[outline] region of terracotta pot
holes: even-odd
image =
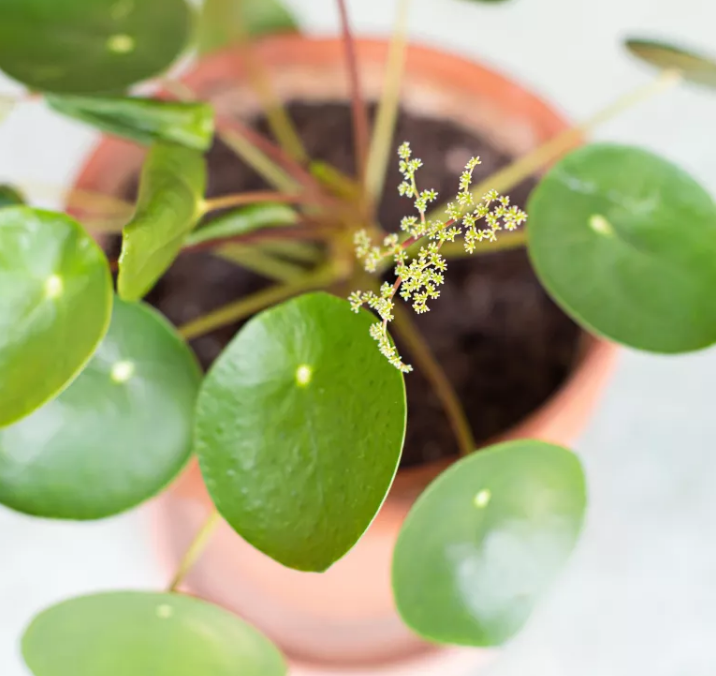
[[[284,569],[246,544],[224,523],[185,583],[188,590],[236,611],[271,636],[292,659],[293,674],[384,674],[414,676],[445,670],[452,674],[467,664],[473,667],[490,656],[486,651],[439,650],[420,641],[407,630],[395,613],[389,577],[390,561],[397,533],[415,497],[448,463],[439,463],[400,473],[388,501],[366,535],[346,557],[321,576]],[[532,94],[498,74],[464,59],[415,45],[409,49],[402,103],[411,112],[452,120],[483,135],[512,155],[524,153],[567,127],[561,116]],[[266,41],[257,48],[282,99],[326,101],[347,99],[347,84],[340,41],[286,36]],[[611,371],[616,349],[608,343],[585,336],[583,349],[570,379],[547,403],[500,439],[532,437],[568,445],[583,427]],[[172,488],[155,503],[155,542],[168,567],[174,567],[208,513],[210,503],[196,465],[192,465]],[[224,52],[205,59],[184,79],[225,113],[248,116],[260,108],[246,84],[241,58],[234,52]],[[86,164],[77,187],[115,194],[140,165],[144,151],[131,144],[115,139],[104,140]],[[364,88],[370,98],[379,97],[387,49],[385,42],[364,40],[357,44]]]

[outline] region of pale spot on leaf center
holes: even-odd
[[[480,509],[484,509],[489,503],[491,499],[492,495],[490,489],[483,489],[476,494],[473,501],[475,506]]]
[[[163,619],[167,619],[173,615],[173,610],[171,606],[166,604],[162,604],[157,607],[156,612],[157,617]]]
[[[111,370],[111,377],[112,381],[118,384],[126,383],[133,375],[135,371],[135,366],[133,362],[129,361],[121,361],[114,364]]]
[[[599,214],[593,214],[589,220],[589,227],[595,232],[600,235],[609,237],[614,235],[614,229],[610,222],[603,216]]]
[[[112,52],[118,54],[126,54],[132,52],[135,48],[135,42],[134,38],[126,34],[117,34],[110,37],[107,42],[107,49]]]
[[[304,387],[308,385],[311,381],[313,373],[311,367],[307,365],[303,364],[298,367],[296,371],[296,381],[299,386]]]
[[[49,299],[55,299],[62,295],[64,287],[62,278],[58,275],[50,275],[45,282],[44,288],[46,297]]]

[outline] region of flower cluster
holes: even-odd
[[[405,234],[402,241],[398,234],[387,235],[381,245],[376,245],[365,230],[358,231],[355,236],[356,255],[363,263],[367,272],[375,273],[386,258],[393,258],[396,280],[394,284],[384,283],[379,293],[354,291],[349,298],[353,310],[357,313],[364,304],[379,314],[381,321],[371,326],[371,336],[378,342],[380,351],[393,366],[406,373],[412,371],[412,367],[403,362],[388,334],[387,327],[394,317],[395,294],[399,293],[402,299],[411,303],[416,313],[429,312],[428,302],[440,296],[439,288],[444,282],[447,263],[439,251],[446,242],[453,242],[463,234],[465,250],[469,253],[475,252],[477,243],[484,241],[496,241],[499,230],[514,230],[526,221],[527,215],[516,206],[510,206],[509,198],[493,190],[488,192],[477,202],[470,189],[474,170],[480,163],[479,158],[471,158],[461,175],[456,200],[447,205],[447,220],[428,220],[425,215],[429,205],[437,199],[437,193],[433,190],[418,191],[415,175],[422,164],[421,159],[413,158],[409,144],[405,143],[399,147],[399,168],[404,180],[399,187],[399,194],[412,199],[419,216],[408,216],[402,219],[400,227]],[[410,248],[424,238],[426,242],[411,258]]]

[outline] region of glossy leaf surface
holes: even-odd
[[[203,9],[200,18],[198,44],[199,51],[203,54],[225,48],[245,36],[257,38],[262,36],[299,30],[296,21],[280,0],[218,0],[204,0]]]
[[[522,440],[498,445],[463,458],[437,478],[419,498],[402,527],[394,554],[392,577],[396,603],[403,620],[420,635],[436,642],[474,646],[493,646],[502,644],[522,628],[542,594],[551,585],[575,546],[581,529],[586,503],[584,477],[579,460],[566,449],[537,441]]]
[[[193,353],[160,314],[146,306],[116,300],[110,329],[88,365],[71,385],[58,397],[16,424],[0,430],[0,503],[21,512],[41,517],[71,519],[98,519],[119,513],[135,506],[156,494],[174,478],[187,461],[192,448],[193,415],[201,374]]]
[[[205,152],[212,144],[214,132],[214,112],[210,105],[203,103],[189,103],[140,98],[109,98],[50,95],[46,97],[48,104],[58,112],[91,125],[102,131],[124,137],[145,144],[160,142],[174,143]]]
[[[19,206],[0,208],[0,427],[8,425],[27,415],[58,394],[79,374],[104,336],[109,324],[112,306],[112,283],[108,264],[103,252],[79,224],[65,215]]]
[[[305,295],[261,313],[244,326],[210,370],[199,395],[196,434],[196,450],[209,492],[222,515],[244,539],[280,563],[299,570],[323,571],[343,556],[358,541],[378,511],[390,487],[398,465],[404,439],[406,408],[403,377],[380,353],[368,332],[373,319],[368,313],[354,314],[346,301],[321,293]]]
[[[716,307],[712,301],[716,284],[716,208],[710,195],[688,174],[666,160],[638,148],[607,144],[597,144],[578,149],[559,162],[546,176],[532,194],[528,204],[529,221],[527,227],[529,254],[540,280],[559,304],[586,328],[611,339],[639,349],[668,353],[683,352],[702,348],[716,342]]]
[[[118,290],[120,297],[126,300],[136,300],[144,296],[170,266],[180,251],[187,237],[202,215],[203,199],[207,179],[205,159],[200,152],[174,145],[156,144],[150,151],[142,171],[136,211],[133,218],[123,231],[122,251],[119,262]]]
[[[185,0],[4,0],[0,5],[0,69],[35,90],[66,93],[96,93],[122,90],[133,84],[158,74],[170,66],[186,46],[191,33],[192,15]]]
[[[22,643],[23,656],[34,676],[194,676],[285,676],[286,668],[283,658],[270,641],[244,621],[222,609],[195,598],[174,594],[131,592],[114,592],[76,598],[53,606],[36,617],[25,633]]]
[[[668,69],[681,71],[685,79],[694,83],[716,89],[716,59],[669,43],[634,38],[625,40],[625,46],[633,55],[651,65],[662,70]]]
[[[295,224],[297,220],[297,214],[292,208],[284,204],[270,203],[264,203],[243,207],[226,213],[216,218],[206,225],[193,231],[187,239],[187,245],[194,245],[202,242],[238,236],[250,233],[263,228],[278,226],[286,226]]]

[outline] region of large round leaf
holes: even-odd
[[[0,68],[12,77],[37,90],[70,93],[93,93],[120,90],[163,71],[178,57],[190,37],[192,16],[185,0],[3,0],[0,4]]]
[[[710,195],[681,169],[645,150],[624,146],[599,144],[588,146],[571,153],[550,171],[533,193],[528,204],[528,242],[531,259],[543,284],[554,298],[584,327],[610,338],[639,349],[670,353],[699,349],[716,342],[716,306],[713,301],[716,284],[716,208]]]
[[[112,284],[108,263],[102,251],[76,222],[64,215],[23,207],[0,208],[0,427],[17,421],[55,396],[71,382],[88,361],[107,330],[112,309]]]
[[[403,376],[378,352],[368,330],[374,320],[366,311],[356,316],[346,301],[323,293],[305,295],[259,314],[244,327],[219,358],[205,380],[198,402],[196,449],[209,492],[222,515],[249,543],[284,565],[300,570],[324,571],[356,543],[379,510],[395,476],[404,438],[406,410]]]
[[[519,631],[528,619],[540,596],[553,582],[578,540],[586,504],[584,479],[580,463],[567,449],[537,441],[517,441],[498,445],[462,459],[434,481],[417,501],[403,526],[395,548],[392,574],[396,603],[403,620],[417,633],[435,642],[475,646],[492,646],[501,644]]]
[[[172,594],[132,592],[115,592],[76,598],[50,608],[36,617],[25,633],[21,646],[25,660],[34,676],[285,676],[286,667],[282,656],[269,640],[244,621],[222,609],[195,598]]]
[[[157,493],[175,477],[190,455],[194,405],[202,374],[193,354],[163,317],[146,306],[116,300],[110,329],[91,361],[74,382],[57,398],[14,425],[0,430],[0,503],[19,511],[37,516],[70,519],[95,519],[113,515],[133,507]]]
[[[716,89],[716,61],[711,57],[691,51],[675,45],[659,41],[632,38],[625,41],[626,48],[638,58],[657,68],[664,70],[677,70],[681,72],[684,78],[694,83]]]

